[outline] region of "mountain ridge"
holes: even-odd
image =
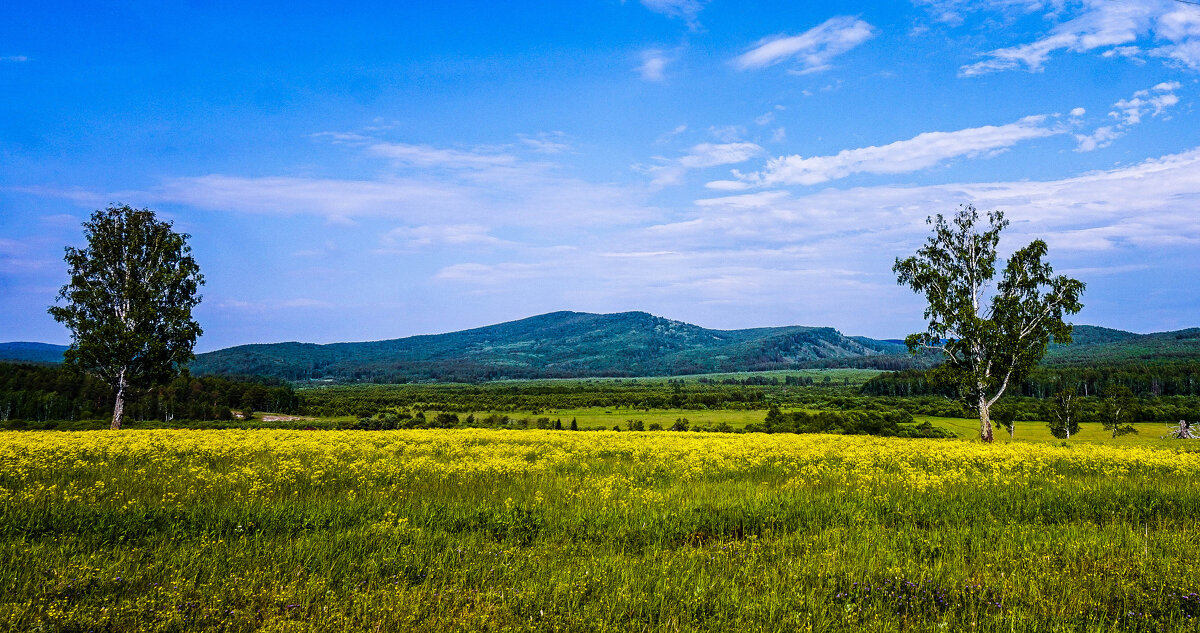
[[[478,381],[520,378],[562,378],[660,376],[818,367],[860,367],[896,369],[930,366],[937,357],[910,357],[901,340],[848,336],[831,327],[793,325],[726,330],[711,329],[639,311],[602,314],[567,311],[557,311],[500,323],[441,334],[425,334],[385,340],[320,344],[295,341],[239,345],[198,355],[189,367],[194,374],[255,374],[291,380],[331,380],[349,382]],[[1043,363],[1054,367],[1106,363],[1200,361],[1200,328],[1141,334],[1097,326],[1077,325],[1071,346],[1052,345]],[[0,343],[0,359],[22,362],[59,362],[66,346],[24,342]]]
[[[295,342],[238,346],[199,355],[192,365],[195,373],[255,373],[295,380],[326,378],[354,381],[479,380],[607,376],[672,375],[783,368],[842,359],[901,355],[902,348],[893,344],[847,337],[832,328],[800,326],[767,327],[738,330],[714,330],[642,312],[602,314],[561,311],[461,331],[357,343],[305,344]]]

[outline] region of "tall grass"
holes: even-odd
[[[448,432],[161,431],[0,434],[0,630],[86,631],[183,630],[599,631],[1192,630],[1200,617],[1198,528],[1200,454],[1162,448],[1016,443],[991,447],[969,442],[825,436],[454,430]]]

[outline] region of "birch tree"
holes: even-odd
[[[1077,434],[1079,429],[1078,412],[1079,407],[1076,392],[1071,389],[1062,389],[1056,393],[1053,399],[1051,410],[1052,418],[1049,424],[1050,429],[1055,438],[1069,440],[1072,434]]]
[[[115,397],[111,429],[121,428],[125,402],[132,390],[164,382],[191,358],[195,340],[203,332],[190,313],[202,298],[196,293],[204,281],[187,243],[189,235],[173,232],[171,223],[157,220],[153,211],[116,205],[94,212],[84,227],[87,245],[83,248],[67,247],[65,256],[71,280],[58,293],[59,305],[51,306],[48,313],[71,330],[72,344],[64,355],[64,363],[94,374],[112,386]]]
[[[1136,400],[1131,390],[1123,385],[1110,384],[1103,389],[1101,402],[1100,413],[1103,428],[1111,432],[1111,438],[1115,439],[1117,436],[1138,432],[1132,423],[1135,419],[1135,409]]]
[[[913,354],[925,348],[942,352],[945,361],[934,370],[934,378],[956,387],[961,399],[979,414],[981,439],[987,443],[995,440],[989,410],[1012,385],[1019,384],[1042,357],[1050,341],[1070,343],[1072,328],[1063,318],[1082,309],[1079,299],[1086,285],[1065,276],[1053,276],[1052,267],[1044,260],[1048,246],[1040,239],[1016,251],[1008,260],[999,282],[993,287],[1000,233],[1008,224],[1000,210],[986,213],[986,226],[977,227],[981,219],[975,207],[963,205],[949,221],[940,214],[926,220],[935,228],[926,245],[910,258],[896,259],[893,269],[899,283],[925,295],[928,303],[924,316],[929,322],[926,331],[908,336],[905,341]]]

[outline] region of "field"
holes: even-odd
[[[0,630],[41,631],[346,631],[798,631],[1037,631],[1195,630],[1200,608],[1200,542],[1195,533],[1200,512],[1200,456],[1188,444],[1008,443],[779,434],[467,430],[364,431],[240,431],[12,432],[0,434],[0,602]]]

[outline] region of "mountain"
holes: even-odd
[[[344,382],[478,381],[511,378],[568,378],[606,376],[658,376],[816,367],[858,367],[900,369],[931,365],[934,357],[911,358],[901,341],[845,336],[833,328],[792,326],[731,330],[713,330],[640,312],[609,314],[556,312],[505,323],[451,333],[369,342],[325,344],[289,343],[244,345],[198,355],[190,367],[194,374],[255,374],[290,380],[330,379]],[[1075,326],[1072,345],[1051,345],[1042,364],[1049,367],[1087,367],[1200,362],[1200,328],[1144,335],[1096,326]],[[36,343],[0,343],[0,360],[27,362],[60,362],[65,346]]]
[[[640,312],[605,314],[555,312],[510,322],[457,332],[371,342],[326,344],[284,343],[239,346],[199,355],[190,366],[194,374],[260,374],[292,380],[329,378],[341,381],[399,382],[425,380],[470,381],[515,378],[554,378],[604,376],[655,376],[827,366],[913,367],[915,362],[901,345],[859,337],[846,337],[833,328],[796,326],[734,330],[713,330]]]
[[[62,362],[63,353],[67,350],[67,346],[49,344],[33,342],[9,342],[0,344],[0,361],[47,363],[57,363]]]
[[[1136,364],[1164,364],[1184,362],[1200,362],[1200,327],[1175,331],[1145,334],[1139,334],[1094,326],[1074,326],[1073,341],[1070,345],[1051,345],[1042,364],[1046,366],[1090,366]]]

